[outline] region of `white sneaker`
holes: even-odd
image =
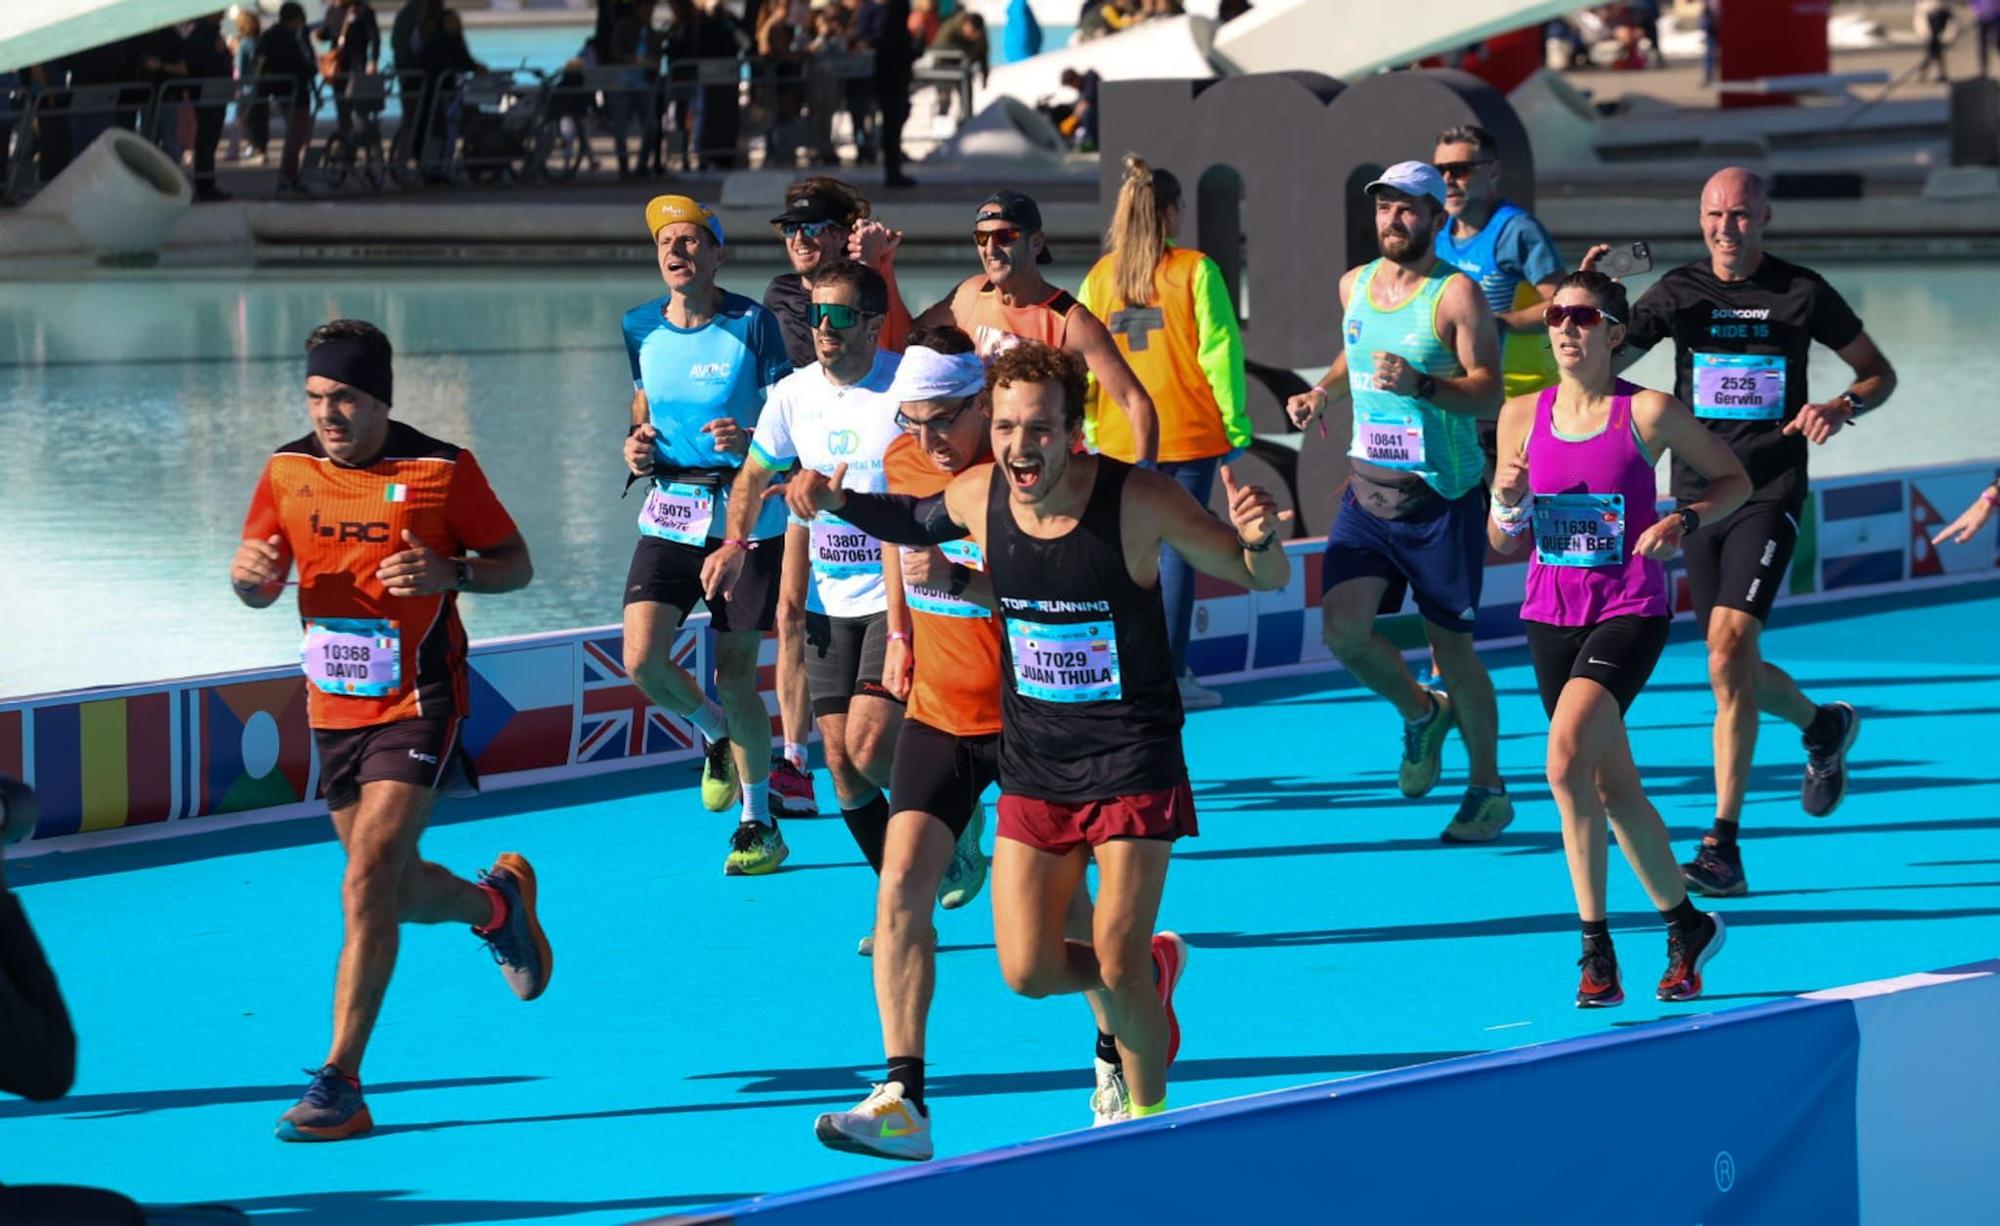
[[[904,1100],[902,1083],[894,1081],[873,1086],[871,1094],[851,1111],[818,1115],[814,1128],[816,1137],[831,1149],[908,1161],[928,1161],[933,1155],[930,1119]]]
[[[953,857],[939,885],[938,902],[945,909],[961,908],[977,897],[984,885],[988,872],[988,861],[980,845],[987,820],[987,808],[983,804],[978,806],[957,842]]]
[[[1096,1087],[1090,1101],[1093,1114],[1093,1128],[1130,1120],[1129,1096],[1121,1066],[1112,1064],[1100,1058],[1095,1058]]]
[[[1185,670],[1181,676],[1178,683],[1182,705],[1185,710],[1201,710],[1217,708],[1223,704],[1223,697],[1219,692],[1204,686],[1197,680],[1190,670]]]

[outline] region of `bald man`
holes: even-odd
[[[1628,326],[1624,366],[1664,339],[1675,343],[1675,395],[1728,444],[1751,476],[1755,490],[1742,509],[1714,524],[1702,524],[1684,540],[1687,576],[1709,651],[1709,670],[1717,705],[1714,739],[1717,802],[1715,822],[1683,873],[1690,887],[1712,897],[1747,892],[1737,835],[1762,710],[1800,728],[1807,756],[1801,799],[1810,816],[1827,817],[1845,795],[1847,753],[1859,731],[1860,715],[1848,702],[1816,704],[1786,672],[1762,660],[1760,636],[1795,546],[1808,488],[1808,444],[1821,445],[1894,392],[1896,374],[1844,298],[1817,273],[1765,252],[1763,238],[1772,215],[1763,181],[1747,170],[1731,167],[1708,179],[1700,199],[1700,222],[1708,256],[1665,273],[1635,304]],[[1832,349],[1854,372],[1849,388],[1828,401],[1808,402],[1808,357],[1813,341]],[[1682,508],[1702,497],[1705,481],[1676,458],[1672,492]],[[1581,264],[1591,269],[1608,247],[1599,246]]]

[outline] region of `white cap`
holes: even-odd
[[[1394,165],[1382,172],[1381,176],[1367,184],[1365,190],[1370,196],[1385,187],[1412,197],[1429,196],[1442,206],[1446,201],[1446,190],[1442,175],[1433,165],[1419,161],[1406,161]]]
[[[981,391],[985,382],[985,366],[975,353],[948,355],[917,344],[908,348],[903,355],[887,394],[889,399],[897,403],[966,397]]]

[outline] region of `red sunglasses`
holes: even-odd
[[[1010,246],[1022,237],[1023,230],[1013,227],[1003,227],[985,231],[974,231],[973,240],[976,246],[983,247],[991,243],[996,243],[1002,246]]]
[[[1591,329],[1606,321],[1616,325],[1622,321],[1597,307],[1588,305],[1551,305],[1544,310],[1544,324],[1550,328],[1559,328],[1572,321],[1581,329]]]

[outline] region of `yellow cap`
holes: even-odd
[[[690,197],[682,195],[661,195],[649,201],[645,210],[649,233],[655,238],[666,225],[677,223],[690,223],[704,226],[711,232],[718,244],[725,242],[721,224],[713,212]]]

